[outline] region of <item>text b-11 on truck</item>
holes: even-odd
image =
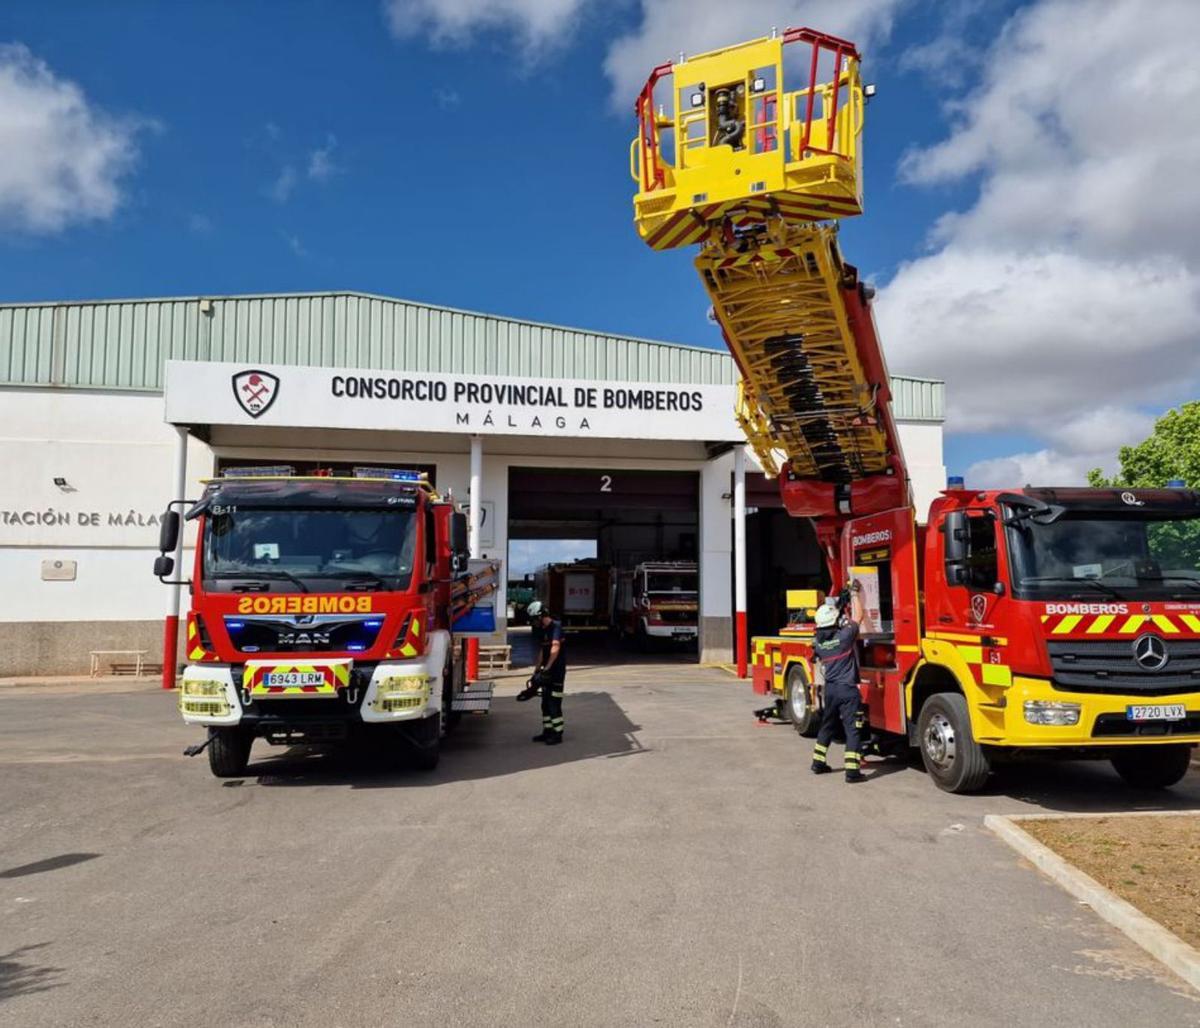
[[[426,769],[437,764],[441,736],[462,713],[487,711],[491,698],[490,683],[466,683],[460,637],[493,632],[497,567],[489,561],[468,561],[466,516],[436,494],[417,473],[355,467],[353,477],[295,476],[288,467],[235,469],[210,483],[184,516],[197,522],[197,543],[186,631],[186,665],[179,691],[179,708],[185,722],[208,727],[209,766],[219,778],[244,774],[255,737],[273,744],[371,742],[393,747]],[[172,573],[181,517],[171,509],[164,519],[155,573],[164,578]]]

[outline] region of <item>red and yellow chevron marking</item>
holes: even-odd
[[[958,643],[955,648],[970,670],[978,685],[1008,688],[1012,685],[1012,671],[1010,666],[1003,662],[1003,650],[998,648]]]
[[[399,646],[386,652],[385,657],[390,658],[412,658],[418,656],[422,651],[423,620],[421,612],[413,612],[408,620],[405,632]]]
[[[338,689],[347,687],[350,681],[351,661],[328,661],[321,664],[268,664],[252,662],[248,663],[243,673],[243,686],[254,697],[318,697],[335,695]],[[280,686],[264,684],[268,673],[297,673],[322,674],[323,684]]]
[[[215,661],[217,656],[206,649],[201,641],[195,613],[189,611],[186,624],[186,648],[188,660],[196,662]]]
[[[1049,638],[1057,636],[1128,636],[1145,631],[1156,631],[1166,636],[1200,634],[1200,616],[1193,614],[1152,614],[1131,613],[1090,615],[1078,614],[1042,614],[1041,619]]]

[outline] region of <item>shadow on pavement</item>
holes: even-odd
[[[50,990],[65,983],[55,980],[63,973],[62,969],[19,959],[34,951],[42,948],[49,943],[40,943],[21,947],[0,955],[0,1001],[26,995]]]
[[[1200,804],[1200,776],[1194,769],[1175,788],[1155,790],[1138,789],[1127,785],[1104,760],[1059,761],[1046,760],[1004,764],[996,769],[982,795],[1004,796],[1051,811],[1067,813],[1138,811],[1154,812],[1197,808]]]
[[[633,734],[640,729],[607,692],[568,692],[564,708],[566,740],[556,747],[531,742],[531,736],[542,728],[538,701],[519,704],[510,696],[498,696],[489,715],[465,718],[443,741],[440,764],[434,771],[420,771],[403,766],[402,758],[369,754],[350,749],[299,747],[272,752],[257,741],[247,778],[256,778],[259,786],[278,787],[343,785],[353,788],[411,788],[502,776],[584,760],[617,758],[645,752]]]
[[[0,879],[6,879],[17,878],[59,869],[92,860],[102,855],[97,853],[67,853],[39,861],[0,871]]]

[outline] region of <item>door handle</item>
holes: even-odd
[[[939,623],[948,624],[953,623],[953,617],[948,615],[939,615],[938,619]]]

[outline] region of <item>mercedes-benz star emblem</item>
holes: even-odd
[[[1165,643],[1158,635],[1144,634],[1136,639],[1133,644],[1133,655],[1136,662],[1144,670],[1155,672],[1162,670],[1166,665],[1169,659]]]

